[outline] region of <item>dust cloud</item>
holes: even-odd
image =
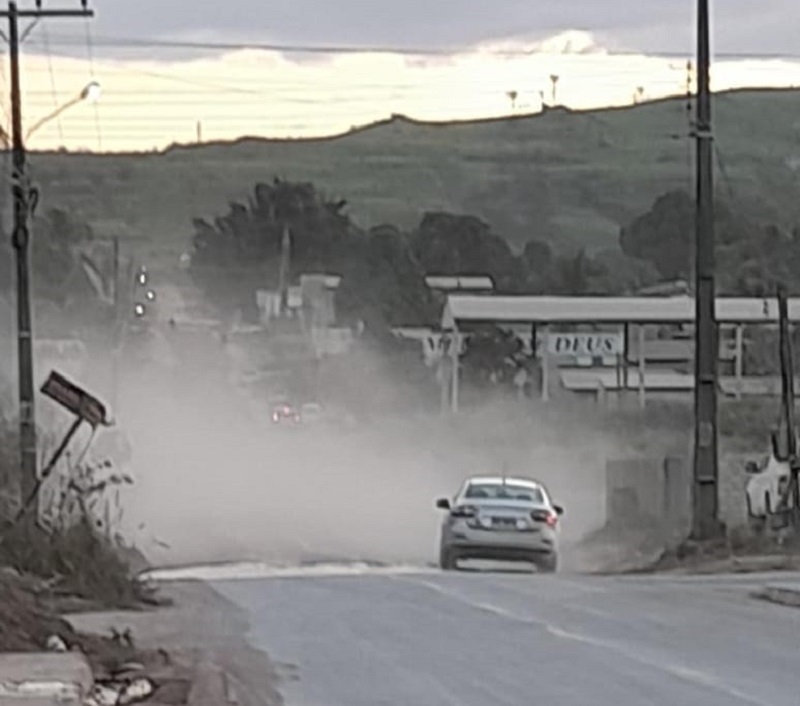
[[[491,402],[453,419],[430,413],[369,422],[352,429],[329,429],[322,424],[289,428],[272,426],[266,405],[257,406],[223,376],[214,377],[183,359],[180,383],[173,374],[142,370],[126,378],[120,420],[133,445],[133,471],[136,483],[125,499],[126,526],[134,541],[155,565],[166,566],[229,561],[263,561],[281,563],[324,561],[355,561],[421,565],[435,561],[441,513],[433,507],[437,497],[452,496],[465,477],[478,473],[508,473],[537,478],[548,486],[556,502],[568,508],[563,523],[563,540],[567,546],[604,521],[604,461],[613,444],[578,417],[536,413],[535,403]],[[384,392],[391,392],[391,382],[383,380]],[[352,386],[364,385],[364,380],[352,379]],[[369,380],[369,391],[375,392],[375,380]]]
[[[122,534],[139,548],[156,567],[234,561],[262,561],[283,564],[321,561],[359,561],[422,566],[436,560],[441,513],[433,507],[437,497],[452,496],[466,476],[478,473],[510,473],[536,478],[547,484],[555,501],[567,507],[561,531],[565,550],[605,521],[605,457],[621,453],[621,442],[592,422],[593,415],[560,404],[538,405],[536,401],[484,400],[454,417],[410,411],[405,416],[370,420],[351,429],[312,425],[296,428],[273,427],[266,404],[233,384],[230,359],[221,353],[218,341],[194,342],[189,348],[173,349],[163,341],[139,351],[134,344],[122,361],[116,426],[129,440],[132,450],[131,463],[123,468],[133,476],[135,483],[122,494]],[[110,403],[109,353],[101,350],[76,380]],[[355,372],[346,383],[363,395],[401,396],[390,379],[361,379]],[[95,441],[102,448],[105,431]],[[58,409],[49,411],[58,420]]]

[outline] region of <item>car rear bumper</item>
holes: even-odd
[[[467,559],[497,561],[532,561],[542,557],[549,556],[557,553],[555,546],[533,546],[529,547],[517,546],[507,546],[476,544],[451,544],[446,547],[451,552],[459,559]]]
[[[517,557],[524,559],[534,556],[546,555],[557,553],[557,539],[554,533],[550,531],[528,532],[505,532],[469,530],[465,532],[460,531],[447,533],[443,538],[442,545],[444,549],[454,552],[464,558],[468,557],[478,559],[503,559]]]

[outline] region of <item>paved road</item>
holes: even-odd
[[[431,571],[416,574],[284,577],[216,584],[217,589],[249,613],[254,645],[268,651],[277,661],[296,664],[298,678],[283,685],[288,706],[527,706],[531,704],[643,706],[739,706],[796,706],[800,701],[800,612],[749,598],[750,591],[765,582],[767,577],[711,578],[540,576],[529,574],[443,574]]]

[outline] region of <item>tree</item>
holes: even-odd
[[[430,212],[425,214],[411,241],[413,256],[425,274],[452,275],[490,275],[499,291],[517,291],[524,280],[524,269],[520,260],[515,257],[506,241],[492,232],[488,224],[474,216],[453,214],[442,212]]]
[[[462,360],[465,379],[480,385],[510,385],[523,363],[523,344],[513,332],[494,326],[474,332],[467,340]]]
[[[228,311],[237,309],[252,313],[255,306],[255,291],[260,288],[275,288],[278,283],[278,268],[284,229],[288,228],[291,235],[291,276],[303,272],[323,272],[345,274],[353,248],[358,248],[358,233],[345,211],[346,201],[328,199],[318,192],[312,184],[289,182],[277,178],[270,184],[259,182],[247,204],[232,202],[226,214],[212,220],[194,219],[192,271],[197,281],[215,303]]]
[[[657,199],[649,212],[639,217],[620,231],[620,247],[626,255],[652,263],[663,277],[668,280],[688,277],[690,262],[690,245],[693,241],[695,205],[687,193],[680,191],[671,191]]]
[[[620,230],[620,245],[624,254],[651,263],[664,280],[685,279],[690,278],[694,254],[695,228],[695,203],[685,191],[675,190],[660,196],[649,211]],[[749,220],[734,212],[722,201],[718,199],[715,210],[715,242],[719,252],[738,247],[752,237],[752,233],[757,230]]]
[[[90,225],[63,209],[53,208],[33,220],[31,228],[31,275],[33,296],[63,306],[74,300],[84,303],[93,297],[91,288],[82,272],[79,257],[83,249],[92,242],[94,235]],[[0,291],[12,292],[15,280],[15,254],[8,238],[3,238],[4,243],[0,248]]]
[[[530,240],[525,244],[521,257],[522,266],[524,270],[524,291],[529,294],[543,294],[548,291],[553,277],[553,266],[555,259],[551,246],[546,242],[538,240]]]
[[[725,294],[759,297],[774,296],[778,285],[782,284],[793,294],[800,293],[800,241],[793,232],[787,232],[773,224],[754,232],[753,237],[730,243],[718,250],[717,259],[721,292]]]
[[[638,291],[646,287],[657,283],[660,279],[660,275],[653,263],[628,256],[617,248],[609,248],[596,253],[592,259],[594,270],[591,286],[597,293],[611,295],[633,295]]]
[[[372,330],[385,329],[391,326],[416,325],[429,322],[434,315],[430,294],[424,283],[424,274],[412,255],[408,236],[392,225],[381,225],[369,231],[361,247],[353,253],[354,257],[349,270],[351,275],[343,281],[337,300],[338,307],[345,315],[362,320]]]

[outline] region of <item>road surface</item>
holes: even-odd
[[[292,575],[214,584],[216,589],[246,611],[251,621],[251,641],[287,667],[283,689],[288,706],[528,706],[532,704],[642,706],[739,706],[796,706],[800,701],[800,611],[752,599],[749,594],[769,577],[606,577],[471,573],[445,574],[432,571],[339,575]]]

